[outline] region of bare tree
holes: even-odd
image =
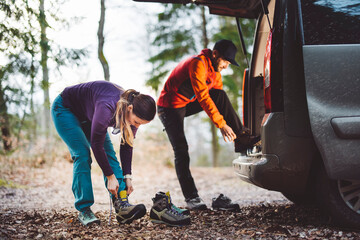
[[[41,32],[40,40],[41,54],[41,61],[42,75],[43,73],[42,80],[42,88],[44,92],[44,121],[43,128],[45,129],[46,135],[47,137],[48,135],[48,129],[49,131],[51,125],[50,120],[50,108],[49,85],[49,77],[48,60],[48,56],[49,46],[47,37],[46,30],[48,26],[46,19],[45,12],[45,0],[40,0],[40,4],[39,21]]]
[[[210,124],[212,139],[211,143],[212,147],[212,161],[213,167],[217,167],[218,166],[218,162],[219,150],[220,152],[218,137],[217,133],[217,129],[213,123],[209,118],[208,120],[209,124]],[[202,25],[201,23],[202,36],[203,48],[208,48],[209,40],[206,27],[207,25],[207,21],[205,13],[205,7],[203,6],[201,6],[201,11]]]
[[[105,5],[105,0],[101,0],[101,11],[99,25],[97,34],[98,36],[98,57],[103,68],[104,73],[104,77],[106,81],[110,81],[110,77],[109,66],[104,54],[104,52],[103,50],[105,41],[104,40],[104,33],[103,35],[105,20],[105,10],[106,12]]]

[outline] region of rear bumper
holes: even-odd
[[[316,147],[312,138],[298,137],[290,136],[286,134],[283,113],[272,113],[264,117],[261,130],[262,152],[255,154],[249,154],[240,156],[232,162],[236,174],[243,180],[251,183],[260,187],[272,190],[290,193],[300,193],[305,191],[309,176],[310,170],[316,151]]]
[[[264,154],[260,157],[240,156],[237,159],[233,160],[233,166],[236,174],[243,180],[258,186],[264,188],[272,190],[280,190],[281,180],[282,179],[279,158],[275,155],[268,154]]]

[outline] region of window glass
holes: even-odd
[[[353,44],[360,43],[360,0],[302,0],[301,5],[302,17],[303,23],[305,44],[309,45],[326,44]]]

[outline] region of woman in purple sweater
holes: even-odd
[[[104,175],[105,184],[112,197],[116,212],[118,221],[122,223],[128,223],[145,215],[146,211],[144,204],[132,205],[128,203],[127,197],[133,190],[131,179],[131,169],[133,142],[137,129],[140,125],[148,123],[154,118],[156,111],[156,105],[154,100],[151,96],[142,94],[134,90],[125,90],[115,84],[105,81],[93,81],[65,88],[61,94],[55,99],[51,109],[53,121],[60,136],[67,145],[74,161],[72,189],[75,197],[75,207],[79,212],[79,220],[85,225],[93,223],[100,223],[90,208],[94,204],[94,199],[91,178],[91,162],[90,147]],[[114,127],[114,132],[119,132],[121,137],[120,154],[121,168],[116,156],[114,149],[107,131],[108,127]]]

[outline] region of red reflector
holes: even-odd
[[[267,113],[271,112],[272,107],[271,100],[271,55],[272,35],[272,30],[270,30],[267,40],[266,49],[264,59],[264,96],[265,112]]]
[[[244,71],[243,77],[242,94],[242,99],[243,107],[242,105],[243,111],[242,110],[243,118],[242,116],[243,120],[243,124],[245,124],[245,111],[247,110],[245,105],[248,104],[247,101],[245,103],[245,96],[247,89],[245,89],[246,87],[245,83],[246,81],[248,69],[246,68]]]

